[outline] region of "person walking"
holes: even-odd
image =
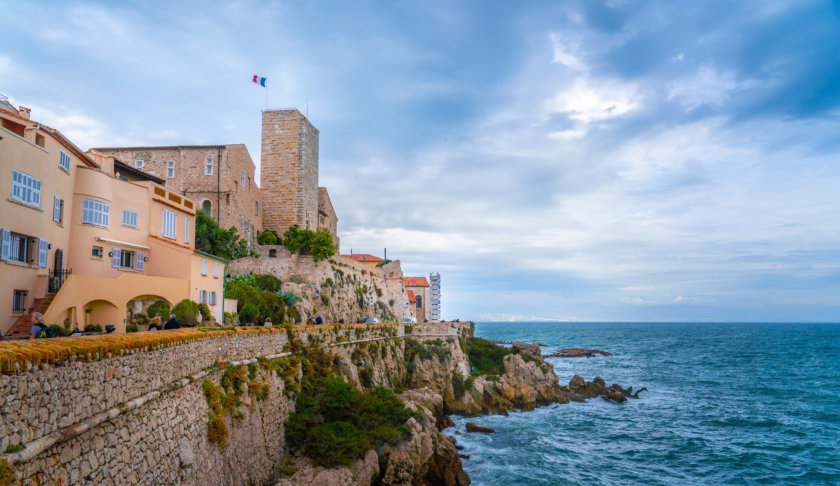
[[[179,322],[175,319],[175,315],[174,314],[170,314],[169,320],[167,320],[164,326],[164,330],[178,329],[182,328]]]
[[[47,326],[41,322],[43,318],[42,314],[37,312],[33,312],[31,316],[31,320],[33,324],[30,330],[30,334],[29,338],[30,340],[38,338],[42,338],[47,337],[46,332]]]

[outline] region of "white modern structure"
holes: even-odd
[[[440,322],[441,318],[441,300],[440,277],[440,273],[431,273],[429,277],[430,287],[430,322]]]

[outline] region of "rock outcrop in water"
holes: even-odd
[[[608,356],[612,356],[611,353],[599,350],[575,348],[571,348],[565,349],[558,350],[553,353],[541,356],[544,358],[566,358],[585,357],[589,358],[594,357],[597,355]]]
[[[624,402],[628,398],[639,399],[638,394],[648,389],[642,388],[633,394],[632,387],[625,389],[616,383],[607,388],[604,380],[600,377],[596,377],[592,382],[586,382],[580,375],[575,375],[572,379],[567,387],[563,387],[568,393],[569,399],[573,401],[582,402],[588,399],[600,396],[605,400],[617,403]]]

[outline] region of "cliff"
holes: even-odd
[[[407,325],[362,325],[214,330],[191,329],[89,338],[60,338],[40,343],[0,343],[0,387],[2,462],[13,465],[20,484],[276,484],[469,485],[453,441],[439,432],[449,424],[447,413],[473,414],[530,408],[567,398],[571,388],[558,386],[557,377],[544,362],[507,350],[490,360],[502,374],[472,377],[470,357],[483,350],[471,335],[470,323]],[[348,467],[321,468],[290,450],[284,426],[297,407],[304,377],[318,368],[340,376],[359,390],[371,390],[379,386],[396,391],[412,413],[402,424],[399,440],[385,442],[361,455]],[[600,383],[574,382],[574,398],[602,393]]]
[[[370,317],[378,318],[382,322],[402,322],[405,318],[413,316],[408,302],[398,261],[390,263],[386,269],[371,267],[337,255],[326,261],[314,262],[311,257],[291,254],[282,246],[258,246],[259,257],[234,260],[229,266],[228,271],[232,276],[251,273],[271,275],[283,281],[283,290],[301,297],[302,301],[296,305],[297,313],[303,318],[320,316],[329,324],[343,319],[347,324]]]

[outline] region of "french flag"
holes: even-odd
[[[266,87],[267,78],[258,76],[259,75],[254,75],[252,79],[253,83]]]

